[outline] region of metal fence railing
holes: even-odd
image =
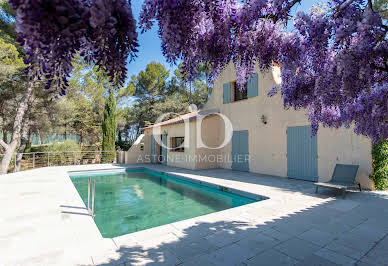
[[[27,170],[44,167],[53,166],[80,165],[94,164],[111,163],[116,163],[118,160],[118,152],[114,151],[54,151],[52,152],[43,152],[21,153],[15,153],[12,157],[11,162],[9,166],[8,172],[14,172]],[[4,154],[0,154],[0,161],[2,158]]]

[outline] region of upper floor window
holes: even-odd
[[[236,85],[236,81],[224,83],[223,86],[223,102],[224,104],[246,99],[253,97],[258,96],[258,74],[254,73],[248,80],[243,89],[239,90]]]
[[[241,100],[249,98],[248,97],[247,88],[247,84],[244,85],[244,87],[239,89],[237,86],[236,81],[235,81],[231,83],[233,84],[232,85],[233,97],[232,101],[237,101]]]

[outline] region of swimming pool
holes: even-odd
[[[228,192],[226,188],[210,187],[192,182],[169,175],[142,168],[134,169],[70,173],[70,178],[87,207],[88,187],[88,177],[96,181],[95,206],[95,222],[103,237],[110,238],[158,226],[215,212],[259,201],[255,199]]]

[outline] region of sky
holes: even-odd
[[[152,28],[152,29],[143,34],[139,33],[139,51],[135,60],[127,64],[128,72],[128,79],[133,75],[137,75],[140,71],[145,69],[146,65],[151,62],[154,61],[161,63],[168,69],[170,70],[170,76],[176,67],[177,66],[172,66],[168,63],[166,61],[162,53],[161,46],[161,41],[158,35],[157,30],[157,25]],[[315,0],[302,0],[300,5],[296,5],[292,10],[292,14],[294,14],[298,11],[303,11],[308,12],[311,7],[321,1]],[[134,15],[137,21],[139,16],[142,4],[144,0],[132,0],[131,2]]]
[[[153,61],[161,63],[168,69],[172,70],[176,68],[175,66],[170,66],[166,61],[162,53],[161,46],[161,41],[158,35],[157,30],[157,25],[153,25],[155,26],[150,30],[145,33],[141,34],[138,29],[139,37],[138,35],[139,42],[139,46],[137,56],[134,61],[130,62],[127,66],[128,70],[128,79],[133,75],[137,75],[141,70],[144,70],[147,64]],[[135,18],[138,22],[139,15],[141,10],[142,4],[144,0],[131,0],[132,10]],[[172,71],[170,71],[171,76]]]

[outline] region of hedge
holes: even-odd
[[[372,161],[373,172],[370,177],[373,181],[376,189],[379,190],[384,190],[388,189],[388,139],[385,141],[383,141],[378,144],[373,146],[372,153],[373,163]]]

